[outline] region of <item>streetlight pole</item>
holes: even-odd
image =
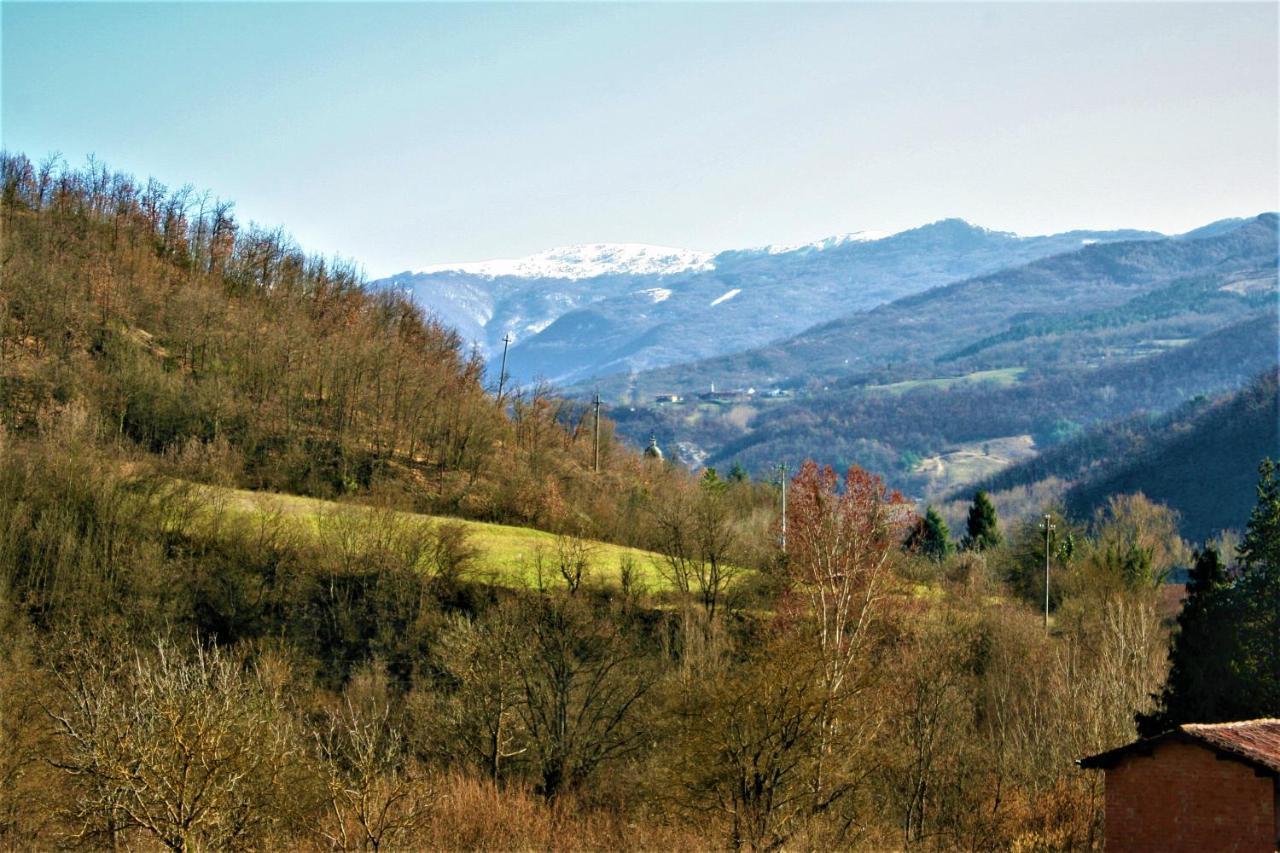
[[[1043,526],[1045,533],[1045,567],[1044,582],[1045,588],[1044,611],[1044,625],[1047,632],[1048,631],[1050,598],[1049,589],[1050,549],[1050,535],[1055,526],[1051,522],[1051,516],[1047,514],[1044,517]]]

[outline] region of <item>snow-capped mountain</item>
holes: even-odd
[[[1078,248],[1085,239],[1101,242],[1158,237],[1149,231],[1080,232],[1030,237],[984,229],[955,218],[897,233],[855,232],[800,245],[778,245],[711,253],[641,244],[590,244],[553,249],[523,258],[437,265],[376,281],[371,286],[401,289],[492,359],[502,350],[504,336],[512,342],[507,369],[518,382],[544,379],[559,383],[580,382],[602,374],[640,370],[749,349],[928,288]]]
[[[425,274],[451,272],[485,277],[552,278],[577,280],[607,275],[666,275],[680,272],[712,269],[714,253],[636,243],[596,243],[554,248],[540,253],[517,259],[500,259],[429,266],[419,272]]]
[[[819,240],[806,243],[790,244],[772,244],[762,247],[758,250],[770,254],[780,254],[790,252],[808,250],[827,250],[851,242],[870,242],[892,236],[891,232],[872,230],[864,230],[838,235],[830,236]]]

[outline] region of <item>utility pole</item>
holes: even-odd
[[[780,474],[782,493],[781,537],[781,545],[784,555],[787,549],[787,464],[783,461],[778,467]]]
[[[499,381],[497,396],[500,401],[501,399],[506,376],[506,367],[508,346],[512,339],[508,331],[502,339],[504,346],[501,362]]]
[[[594,398],[594,433],[593,444],[594,472],[599,473],[599,441],[600,419],[600,412],[601,402],[599,393],[597,388]]]
[[[1049,593],[1050,544],[1050,532],[1056,528],[1051,522],[1051,516],[1047,514],[1044,517],[1043,526],[1045,533],[1045,575],[1044,624],[1046,631],[1048,630],[1049,612],[1049,604],[1050,600]]]

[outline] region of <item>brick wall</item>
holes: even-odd
[[[1257,776],[1252,768],[1238,761],[1219,759],[1213,750],[1175,740],[1159,745],[1151,756],[1131,755],[1105,774],[1105,834],[1108,853],[1131,851],[1212,851],[1239,853],[1273,853],[1277,848],[1277,783],[1274,778]]]

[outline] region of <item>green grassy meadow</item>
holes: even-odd
[[[538,561],[542,560],[544,584],[564,585],[555,565],[557,538],[553,533],[529,528],[397,511],[392,515],[406,521],[434,523],[451,522],[463,525],[469,534],[468,543],[478,552],[471,573],[475,579],[508,586],[534,586],[538,580]],[[321,537],[325,517],[345,513],[373,516],[384,511],[358,504],[344,503],[286,494],[200,485],[192,485],[198,495],[212,506],[225,508],[231,515],[251,520],[275,516],[305,536]],[[654,592],[671,587],[658,569],[661,556],[653,552],[592,540],[587,546],[590,569],[587,583],[615,585],[619,582],[619,568],[623,560],[630,558],[639,583]]]

